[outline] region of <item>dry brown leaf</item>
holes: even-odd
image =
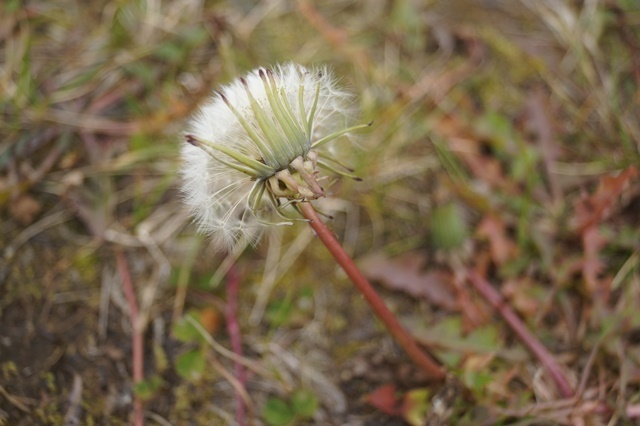
[[[520,191],[517,186],[512,180],[507,178],[503,166],[497,158],[483,154],[483,138],[454,116],[446,116],[434,124],[434,131],[447,140],[447,146],[449,150],[463,162],[472,174],[478,179],[487,183],[492,187],[500,189],[509,194],[519,194]]]
[[[23,225],[28,225],[32,223],[36,216],[42,209],[41,203],[34,198],[27,194],[21,194],[11,201],[9,206],[10,212],[14,219]]]
[[[370,393],[366,397],[366,401],[380,411],[389,415],[395,415],[399,414],[399,401],[396,395],[397,391],[395,385],[391,384],[380,386],[380,387]]]
[[[221,321],[221,317],[219,311],[213,307],[205,307],[200,313],[200,322],[203,326],[209,333],[214,334],[220,329]]]
[[[505,281],[502,288],[503,295],[509,299],[511,306],[525,317],[533,317],[539,312],[540,304],[538,300],[531,296],[529,291],[530,285],[528,282],[529,278],[527,277],[517,277],[506,281]]]
[[[604,176],[601,180],[595,192],[590,196],[584,197],[575,204],[576,222],[576,226],[582,234],[588,227],[597,225],[608,217],[619,196],[620,196],[630,180],[638,175],[638,169],[634,166],[630,166],[616,176]]]
[[[392,259],[382,254],[374,254],[366,257],[358,263],[368,279],[379,282],[390,289],[404,292],[416,297],[424,298],[433,304],[446,309],[455,310],[457,306],[453,286],[451,282],[453,278],[450,272],[442,270],[423,271],[426,260],[425,255],[417,252],[409,252]]]
[[[489,365],[494,359],[497,355],[494,353],[488,353],[484,354],[475,354],[467,356],[463,364],[462,369],[465,373],[472,372],[486,371]]]
[[[508,237],[506,226],[503,220],[498,217],[491,215],[486,215],[479,225],[477,231],[479,236],[484,237],[489,241],[491,256],[493,260],[497,265],[501,265],[513,257],[517,256],[517,244]]]
[[[581,236],[583,249],[582,272],[586,287],[588,292],[602,302],[606,302],[610,291],[611,278],[600,278],[604,270],[604,263],[599,259],[600,250],[605,246],[607,242],[600,232],[598,225],[609,217],[619,198],[631,180],[638,175],[638,169],[634,166],[630,166],[616,176],[605,176],[601,179],[597,189],[591,196],[584,197],[575,203],[575,220],[574,225]]]

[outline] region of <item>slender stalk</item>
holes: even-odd
[[[226,282],[227,299],[226,308],[226,315],[227,331],[229,335],[231,343],[232,351],[239,357],[243,356],[240,328],[237,316],[237,307],[238,289],[240,281],[236,268],[232,266],[227,273]],[[239,426],[243,426],[246,424],[245,405],[242,395],[236,392],[236,421]],[[236,360],[234,364],[235,375],[240,385],[244,387],[246,384],[246,374],[243,365]]]
[[[514,311],[505,302],[504,296],[489,283],[473,270],[468,270],[468,276],[469,280],[474,287],[487,301],[492,307],[498,311],[505,321],[513,331],[545,367],[551,378],[552,378],[563,397],[570,398],[574,396],[574,391],[552,354],[546,348],[533,334],[531,334],[524,324]]]
[[[341,267],[361,293],[396,341],[405,351],[409,357],[433,379],[441,379],[445,377],[445,371],[437,362],[421,349],[394,315],[386,306],[383,301],[337,240],[333,234],[319,218],[312,205],[306,201],[298,204],[304,217],[309,220],[310,225]]]
[[[144,378],[143,371],[144,352],[142,331],[139,322],[138,308],[136,296],[128,266],[125,258],[121,251],[116,251],[116,258],[118,271],[122,281],[123,292],[129,305],[131,325],[132,327],[132,357],[133,379],[134,385],[142,382]],[[144,416],[142,402],[138,396],[134,394],[134,419],[133,424],[136,426],[144,426]]]

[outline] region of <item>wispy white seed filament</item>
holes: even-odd
[[[230,248],[241,238],[255,243],[265,226],[291,224],[291,218],[280,210],[289,203],[321,197],[325,194],[319,183],[318,166],[335,173],[355,178],[351,170],[341,166],[340,159],[332,158],[328,149],[340,136],[367,125],[348,126],[350,96],[338,87],[332,75],[326,68],[314,69],[294,64],[288,64],[272,69],[260,68],[222,88],[191,118],[182,149],[182,188],[185,202],[199,225],[201,231],[208,233],[221,248]]]

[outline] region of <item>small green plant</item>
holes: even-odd
[[[163,386],[164,382],[160,376],[154,375],[144,380],[139,382],[134,385],[134,393],[143,401],[148,401],[152,399],[160,389]]]
[[[290,399],[286,401],[280,398],[274,397],[269,398],[263,408],[262,414],[265,421],[271,426],[282,426],[293,425],[299,420],[306,420],[311,419],[313,415],[316,411],[318,406],[318,401],[315,395],[311,391],[300,389],[293,392]]]
[[[183,352],[176,358],[175,365],[176,373],[185,379],[191,381],[198,381],[202,376],[205,370],[206,364],[206,353],[207,349],[206,342],[201,333],[188,318],[189,316],[193,321],[197,321],[197,315],[190,311],[173,324],[173,337],[184,343],[188,343],[195,344],[196,346]]]

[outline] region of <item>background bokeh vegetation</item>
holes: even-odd
[[[637,168],[640,145],[640,10],[635,0],[398,1],[203,1],[177,0],[33,1],[5,0],[0,6],[0,424],[127,424],[135,394],[142,399],[149,424],[231,424],[234,418],[234,388],[224,373],[234,371],[227,354],[225,274],[232,263],[242,278],[237,315],[251,368],[247,389],[254,424],[561,424],[582,420],[598,424],[629,424],[640,399],[640,274],[640,194]],[[361,119],[374,122],[370,132],[357,135],[349,160],[364,182],[336,181],[326,205],[335,215],[329,224],[415,336],[430,347],[453,375],[447,383],[431,383],[405,359],[304,223],[269,233],[260,245],[227,254],[214,251],[195,231],[180,203],[177,172],[180,137],[186,118],[215,88],[251,69],[285,61],[329,65],[356,96]],[[560,362],[581,397],[564,404],[539,364],[464,280],[466,268],[474,267],[501,289],[508,302]],[[123,256],[136,291],[145,343],[144,382],[132,386],[130,309],[122,290],[118,256]],[[417,401],[418,411],[405,409],[393,416],[367,397],[385,384]],[[595,400],[611,409],[598,417],[589,409]]]

